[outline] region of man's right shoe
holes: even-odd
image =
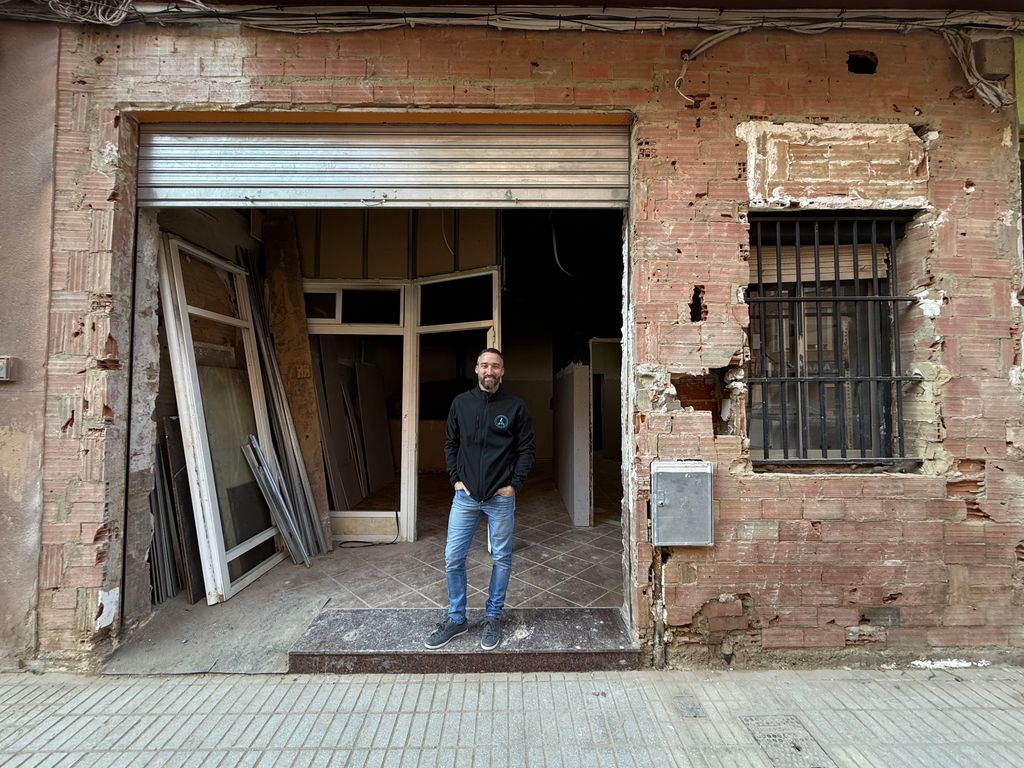
[[[502,637],[501,623],[499,617],[488,616],[484,623],[481,641],[481,648],[484,650],[491,650],[495,648],[500,644]]]
[[[434,631],[427,639],[424,644],[426,648],[431,650],[440,648],[444,646],[454,638],[460,635],[465,634],[468,630],[468,620],[457,624],[449,618],[442,622],[438,623]]]

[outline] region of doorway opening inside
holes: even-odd
[[[622,453],[623,218],[621,210],[535,210],[433,209],[387,210],[300,209],[264,213],[291,230],[290,278],[300,288],[299,332],[308,344],[308,365],[282,364],[283,379],[309,378],[307,400],[289,402],[301,438],[315,435],[321,464],[306,467],[323,485],[333,551],[306,568],[286,558],[280,536],[265,537],[260,545],[275,548],[279,562],[226,604],[241,623],[271,623],[274,600],[289,605],[277,614],[300,632],[322,608],[446,608],[442,554],[451,492],[444,466],[444,423],[452,397],[476,384],[473,368],[479,351],[491,345],[502,349],[506,362],[505,387],[525,400],[534,418],[537,460],[519,500],[508,608],[621,608],[624,604]],[[269,252],[282,244],[265,236],[251,211],[176,209],[155,213],[161,235],[174,236],[198,250],[234,262],[239,247],[257,253],[262,262],[282,258]],[[183,589],[149,630],[173,639],[184,631],[195,640],[205,635],[196,622],[216,619],[217,606],[201,606],[203,594]],[[192,406],[178,394],[165,349],[159,364],[160,393],[152,409],[157,425]],[[483,607],[490,567],[485,534],[479,533],[469,556],[470,610]],[[278,271],[266,287],[272,316],[282,310]],[[206,669],[196,644],[188,668]],[[145,670],[123,655],[121,671]],[[217,408],[207,410],[207,427],[222,417]],[[163,344],[167,326],[166,307],[160,306]]]

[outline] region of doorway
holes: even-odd
[[[517,543],[524,585],[515,599],[520,605],[622,605],[623,536],[621,493],[612,518],[605,520],[597,503],[586,526],[575,525],[559,494],[554,461],[554,375],[566,365],[589,363],[591,339],[613,339],[621,334],[623,297],[622,211],[628,196],[628,130],[607,126],[598,131],[550,129],[474,130],[474,141],[461,141],[462,127],[444,128],[437,137],[417,129],[389,131],[303,127],[284,131],[258,126],[197,128],[164,125],[142,132],[147,186],[140,190],[140,204],[149,207],[203,205],[201,185],[178,189],[158,182],[164,169],[238,150],[238,163],[248,163],[247,147],[286,140],[298,164],[318,163],[335,140],[352,141],[354,163],[384,137],[397,174],[405,173],[409,142],[441,142],[421,164],[443,172],[485,156],[497,160],[486,185],[487,201],[470,199],[463,187],[399,186],[386,208],[373,190],[338,190],[349,182],[330,170],[332,189],[268,184],[238,190],[237,199],[258,209],[265,189],[276,189],[264,213],[277,213],[295,197],[294,219],[310,353],[338,370],[332,388],[356,390],[339,405],[321,372],[321,390],[308,412],[349,427],[344,443],[333,437],[343,476],[329,491],[333,540],[396,545],[359,548],[317,560],[309,572],[287,562],[259,582],[283,584],[338,607],[442,607],[440,549],[425,542],[422,561],[410,549],[430,532],[426,506],[437,507],[443,520],[449,491],[444,473],[432,472],[440,487],[432,493],[420,465],[435,468],[437,441],[424,422],[437,421],[434,400],[449,398],[424,385],[436,383],[423,358],[454,346],[499,346],[513,362],[505,381],[537,414],[538,440],[545,448],[526,487]],[[357,364],[379,367],[378,386],[364,386],[376,422],[374,455],[379,463],[390,448],[391,480],[371,491],[367,428],[355,422],[361,408]],[[594,462],[592,420],[608,423],[607,395],[586,407],[586,463]],[[605,568],[607,579],[584,597],[572,581],[597,564]],[[509,156],[535,167],[530,189],[524,176],[505,178]],[[455,357],[449,363],[448,382],[471,380]],[[212,206],[237,209],[232,185]],[[245,213],[253,239],[259,240],[259,216]],[[347,494],[363,474],[367,494]],[[420,207],[403,196],[413,192],[426,195]],[[398,360],[398,381],[383,370]],[[599,541],[599,545],[590,556],[581,546]],[[491,300],[479,286],[490,280]],[[363,597],[360,582],[375,584]],[[374,170],[365,180],[378,186]],[[568,211],[575,202],[590,208]],[[353,462],[345,464],[344,444]]]

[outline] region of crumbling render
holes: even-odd
[[[779,124],[764,120],[754,120],[737,124],[736,136],[747,143],[747,182],[749,203],[752,208],[849,209],[922,209],[928,206],[927,189],[928,177],[926,143],[910,125],[850,123],[822,124],[788,122]]]
[[[670,411],[677,410],[682,406],[676,396],[676,391],[671,382],[669,370],[664,366],[648,363],[640,363],[635,366],[635,371],[638,405],[644,411]]]
[[[750,657],[761,653],[761,622],[757,617],[752,596],[748,593],[723,593],[704,602],[692,615],[690,621],[679,624],[666,631],[666,657],[670,662],[703,661],[713,663],[718,660],[729,666],[737,656],[749,663]]]

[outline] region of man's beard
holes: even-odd
[[[489,376],[483,377],[478,375],[478,385],[483,389],[490,391],[496,390],[500,382],[499,377]]]

